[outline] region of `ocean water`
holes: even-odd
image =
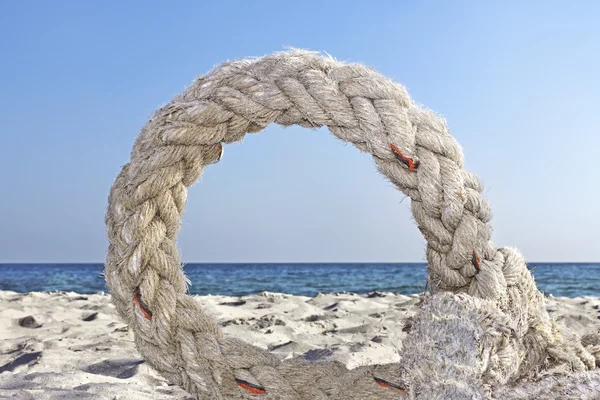
[[[258,293],[263,291],[280,292],[296,295],[313,296],[318,293],[343,292],[367,293],[374,291],[387,291],[409,294],[423,292],[426,280],[426,265],[421,263],[358,263],[352,264],[320,263],[282,264],[184,264],[184,270],[191,282],[189,289],[190,294],[218,294],[236,296]],[[40,291],[72,291],[84,294],[103,292],[108,292],[104,281],[102,264],[0,264],[0,290],[10,290],[19,292]],[[600,263],[530,263],[529,267],[535,277],[538,287],[547,295],[575,297],[580,296],[600,296]]]

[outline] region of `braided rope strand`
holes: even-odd
[[[429,278],[434,295],[429,304],[440,306],[449,302],[455,316],[459,308],[490,311],[473,312],[465,325],[423,320],[424,332],[435,332],[434,325],[445,332],[463,332],[468,324],[487,345],[486,361],[471,371],[474,376],[447,389],[430,389],[454,398],[486,391],[481,388],[502,385],[552,369],[582,371],[594,367],[594,357],[577,343],[566,343],[544,309],[543,299],[521,257],[514,249],[500,249],[491,242],[491,209],[482,194],[483,186],[477,177],[464,169],[463,152],[439,116],[414,104],[404,87],[359,64],[346,64],[307,51],[289,51],[251,60],[246,59],[229,62],[196,79],[192,85],[153,115],[134,143],[130,163],[124,166],[111,188],[106,218],[109,246],[105,269],[106,281],[119,314],[133,329],[138,350],[155,369],[200,399],[241,399],[261,397],[267,399],[392,399],[420,395],[415,390],[432,377],[416,362],[431,350],[415,344],[404,357],[415,362],[410,370],[399,364],[363,367],[350,371],[337,362],[313,363],[300,359],[281,361],[267,352],[240,341],[224,337],[218,327],[186,293],[187,283],[175,244],[189,186],[198,180],[204,167],[221,160],[224,144],[241,140],[246,133],[256,133],[272,123],[313,128],[327,126],[335,136],[372,155],[378,170],[411,199],[412,214],[427,243]],[[423,344],[422,336],[411,333],[410,339]],[[468,297],[453,297],[443,292],[462,293]],[[494,322],[485,322],[484,313]]]

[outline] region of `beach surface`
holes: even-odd
[[[136,351],[130,330],[118,317],[108,294],[83,295],[70,292],[43,293],[39,292],[23,293],[0,291],[0,399],[193,399],[186,392],[168,382],[149,367]],[[333,359],[343,362],[350,368],[368,364],[400,362],[402,342],[410,328],[411,318],[418,310],[419,296],[376,292],[365,295],[348,293],[320,294],[312,298],[266,292],[246,297],[211,296],[194,297],[215,320],[226,334],[242,339],[284,358],[307,354],[314,359]],[[579,335],[600,331],[600,297],[551,297],[547,298],[547,308],[553,317]]]

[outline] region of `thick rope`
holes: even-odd
[[[465,398],[470,395],[491,396],[494,388],[550,373],[566,373],[594,368],[596,360],[577,339],[567,340],[545,311],[544,300],[522,258],[514,249],[500,249],[491,242],[490,207],[482,194],[483,186],[477,177],[464,169],[462,150],[440,118],[412,102],[405,88],[362,65],[342,63],[310,52],[290,51],[257,59],[228,62],[196,80],[189,88],[155,113],[136,139],[129,164],[125,165],[112,186],[106,220],[110,245],[105,270],[106,281],[119,314],[132,326],[139,351],[160,373],[201,399],[240,399],[260,397],[267,399],[396,399],[406,395],[416,398]],[[223,144],[241,140],[245,134],[257,132],[274,122],[284,126],[297,125],[312,128],[326,126],[337,137],[372,155],[380,172],[411,199],[413,217],[427,241],[429,280],[433,295],[426,303],[408,340],[402,364],[363,367],[350,371],[337,362],[315,363],[299,358],[282,362],[266,351],[227,337],[186,293],[187,286],[175,242],[186,200],[187,188],[198,179],[204,166],[220,161]],[[426,359],[447,358],[448,370]],[[443,338],[450,336],[459,341],[445,344]]]

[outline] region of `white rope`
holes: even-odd
[[[226,63],[198,79],[180,95],[156,112],[142,130],[131,153],[131,162],[123,167],[111,190],[106,220],[110,244],[104,273],[117,310],[134,331],[137,348],[155,369],[201,399],[237,399],[261,397],[268,399],[396,399],[400,397],[458,399],[492,395],[494,388],[553,372],[567,373],[595,368],[595,359],[578,340],[566,340],[544,309],[544,300],[522,258],[514,249],[500,249],[491,242],[490,209],[478,178],[464,169],[462,151],[441,118],[413,103],[404,87],[359,64],[346,64],[309,52],[291,51],[252,60],[240,60]],[[257,132],[273,122],[283,125],[298,125],[311,128],[325,126],[337,137],[372,155],[380,172],[410,198],[414,218],[427,241],[429,280],[434,296],[427,300],[407,341],[401,364],[363,367],[349,372],[340,363],[313,363],[299,359],[282,362],[269,353],[239,341],[224,337],[214,323],[186,293],[186,280],[175,244],[188,187],[198,179],[204,166],[220,161],[223,144],[240,140],[248,132]]]

